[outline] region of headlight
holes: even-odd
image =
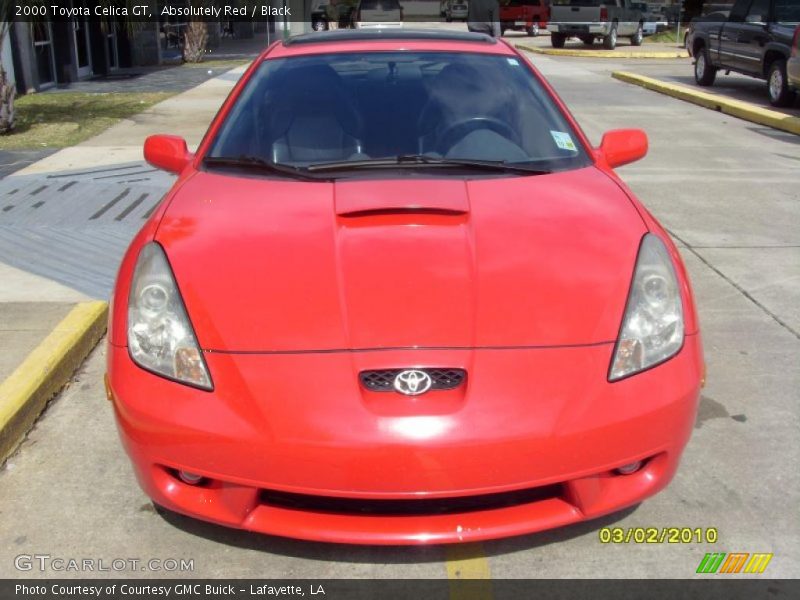
[[[668,359],[679,351],[683,343],[684,331],[683,312],[680,291],[671,259],[663,242],[656,235],[648,234],[642,240],[621,329],[610,368],[609,380],[614,381],[638,372]]]
[[[213,388],[210,377],[165,254],[160,245],[152,241],[141,249],[135,269],[129,296],[127,338],[130,355],[137,364],[148,370],[173,380],[209,390]]]

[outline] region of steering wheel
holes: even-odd
[[[490,117],[472,117],[460,120],[448,126],[438,137],[436,145],[445,154],[458,141],[473,131],[483,129],[488,129],[509,140],[516,143],[517,136],[515,131],[506,123],[498,119]]]

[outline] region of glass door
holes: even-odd
[[[117,24],[114,20],[108,23],[108,31],[106,34],[106,42],[109,70],[115,70],[119,68],[119,56],[117,32]]]
[[[90,48],[88,17],[82,16],[77,16],[72,18],[73,32],[73,39],[75,47],[75,53],[77,64],[77,74],[80,79],[91,75],[92,71]],[[84,7],[85,3],[81,1],[77,2],[72,2],[73,7]]]
[[[40,21],[32,23],[34,52],[39,88],[48,87],[55,84],[55,62],[54,58],[51,22]]]

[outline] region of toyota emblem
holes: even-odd
[[[413,370],[404,370],[397,374],[394,380],[394,389],[398,392],[410,396],[414,396],[422,394],[431,389],[433,382],[430,376],[425,371],[412,369]]]

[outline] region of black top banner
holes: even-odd
[[[337,27],[357,27],[359,23],[378,23],[389,26],[418,22],[503,22],[509,25],[538,23],[543,29],[550,19],[552,6],[569,4],[570,0],[274,0],[0,0],[0,21],[66,21],[79,19],[138,23],[177,21],[235,22],[277,20],[291,22],[316,22],[335,23]],[[715,11],[716,4],[700,1],[691,3],[687,1],[682,5],[685,9],[680,18],[686,24],[695,16],[700,21],[722,23],[728,19],[728,10]],[[653,15],[641,15],[646,20],[653,20]]]
[[[278,20],[300,22],[324,21],[328,23],[335,22],[341,27],[355,27],[357,22],[395,24],[410,22],[443,22],[452,20],[455,13],[463,20],[468,3],[450,0],[450,4],[459,6],[454,14],[446,1],[434,0],[94,0],[1,0],[0,5],[5,21],[39,21],[100,20],[104,21],[151,22],[183,21],[232,22]],[[500,7],[500,0],[474,0],[475,4],[486,3],[494,7]],[[545,9],[541,8],[535,18],[544,17]],[[508,3],[513,0],[501,0]]]

